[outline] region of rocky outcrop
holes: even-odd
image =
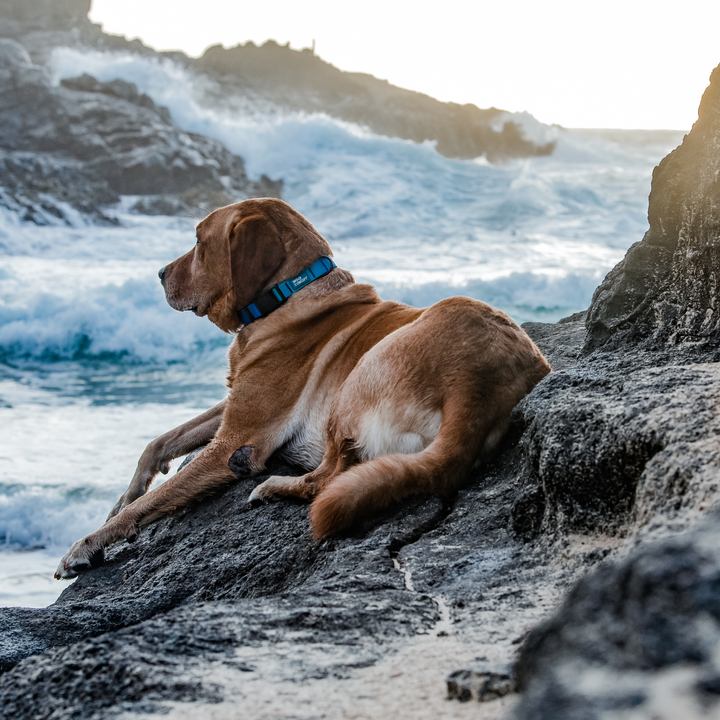
[[[481,109],[471,104],[443,103],[423,94],[402,89],[367,74],[342,72],[307,49],[300,51],[269,41],[259,47],[252,42],[227,49],[218,45],[208,48],[193,67],[211,76],[219,85],[221,95],[240,96],[247,95],[259,103],[265,103],[290,111],[321,112],[368,128],[378,134],[420,142],[435,141],[437,152],[448,157],[473,158],[484,155],[492,162],[512,158],[551,154],[555,146],[553,142],[536,144],[525,138],[519,126],[510,120],[502,121],[503,111],[495,108]]]
[[[530,425],[523,439],[527,457],[526,484],[512,511],[516,532],[562,555],[578,533],[595,538],[602,559],[611,560],[576,585],[556,614],[532,632],[524,644],[516,671],[523,697],[514,714],[519,719],[697,718],[715,716],[720,709],[717,659],[720,655],[717,514],[698,526],[705,512],[718,504],[720,484],[720,381],[717,279],[720,275],[718,195],[717,177],[720,157],[720,67],[702,99],[698,121],[684,141],[655,171],[650,199],[650,230],[597,289],[588,313],[584,354],[576,368],[548,377],[525,402]]]
[[[253,42],[227,49],[217,46],[210,47],[200,59],[193,59],[180,52],[158,54],[140,42],[106,34],[86,17],[91,2],[80,0],[7,0],[0,10],[8,19],[0,29],[0,36],[15,38],[26,47],[35,61],[42,64],[47,60],[53,47],[65,46],[137,53],[149,56],[169,57],[200,76],[200,85],[208,86],[204,102],[221,105],[236,102],[263,110],[318,112],[367,127],[378,134],[420,142],[435,141],[438,152],[448,157],[473,158],[484,155],[491,161],[550,154],[555,147],[554,142],[536,143],[524,137],[520,127],[496,108],[480,109],[471,104],[443,103],[423,94],[402,89],[366,74],[343,72],[315,55],[310,49],[298,51],[269,40],[259,48]]]
[[[172,211],[184,211],[206,204],[218,206],[252,196],[278,196],[282,185],[263,176],[257,183],[248,180],[242,160],[214,139],[181,131],[173,123],[166,108],[158,107],[132,84],[118,80],[104,84],[87,75],[63,81],[59,88],[52,85],[45,69],[33,63],[24,47],[12,39],[0,39],[0,189],[0,202],[26,219],[42,224],[68,218],[67,205],[99,221],[110,221],[100,208],[118,201],[121,194],[150,196],[137,209],[151,213],[159,201]]]
[[[248,717],[260,716],[258,705],[288,717],[332,716],[338,697],[344,705],[368,705],[367,717],[396,704],[401,712],[420,703],[419,717],[437,717],[445,702],[444,678],[450,671],[474,662],[478,655],[493,663],[511,662],[519,640],[550,609],[568,579],[561,572],[549,581],[543,562],[526,562],[523,545],[511,536],[509,520],[519,455],[510,451],[482,477],[450,501],[420,496],[355,529],[347,536],[321,542],[311,541],[306,504],[279,502],[248,510],[245,500],[257,480],[246,479],[209,501],[154,526],[133,544],[124,543],[109,550],[105,564],[68,587],[55,604],[43,610],[9,609],[0,610],[1,650],[0,702],[21,717],[108,717],[108,710],[148,713],[187,703],[215,703],[231,709],[241,702]],[[279,683],[300,705],[287,709],[278,693]],[[187,712],[201,717],[199,708],[189,704]],[[404,678],[401,687],[389,676]]]
[[[654,171],[648,213],[650,228],[641,242],[632,246],[623,261],[609,273],[594,295],[589,311],[586,354],[598,349],[607,351],[635,347],[686,355],[694,361],[703,359],[715,362],[720,359],[720,274],[720,153],[716,150],[720,131],[720,68],[716,68],[700,104],[698,120],[680,146],[666,157]]]

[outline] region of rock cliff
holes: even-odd
[[[13,38],[25,46],[35,62],[43,65],[54,47],[65,46],[106,51],[122,51],[170,58],[199,76],[200,84],[215,88],[205,94],[205,102],[223,105],[230,101],[265,110],[319,112],[364,126],[379,134],[420,142],[435,141],[438,152],[449,157],[474,158],[485,154],[490,161],[550,154],[554,148],[554,142],[535,143],[524,137],[521,128],[497,108],[481,109],[471,104],[443,103],[423,94],[402,89],[366,74],[344,72],[324,61],[308,49],[297,51],[270,40],[258,48],[252,42],[227,49],[217,46],[209,47],[201,58],[193,59],[180,52],[158,53],[141,43],[105,33],[86,17],[91,3],[84,0],[6,0],[0,11],[6,18],[0,26],[0,37]]]
[[[623,261],[611,271],[596,291],[589,310],[586,353],[596,349],[611,350],[639,346],[653,350],[716,362],[720,357],[720,310],[718,306],[720,253],[720,157],[715,148],[718,137],[718,115],[720,111],[720,69],[716,69],[700,104],[698,121],[679,147],[665,158],[654,171],[648,213],[650,228],[643,239],[631,247]]]
[[[573,533],[587,533],[605,540],[608,561],[574,587],[556,614],[531,632],[522,648],[517,668],[522,698],[514,714],[517,719],[694,718],[713,716],[720,710],[717,659],[720,648],[717,620],[720,598],[718,576],[716,512],[702,521],[707,511],[717,505],[720,482],[720,365],[718,361],[718,291],[720,230],[718,174],[720,162],[720,68],[716,68],[700,105],[698,120],[684,140],[655,170],[649,204],[650,229],[597,289],[587,316],[587,333],[582,358],[572,371],[552,375],[525,401],[534,416],[524,440],[532,470],[513,510],[516,528],[545,547],[573,542]],[[608,549],[611,537],[620,547]]]

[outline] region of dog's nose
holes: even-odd
[[[162,267],[158,272],[158,276],[162,284],[163,283],[164,285],[164,280],[166,271],[166,267]]]

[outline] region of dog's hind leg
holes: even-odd
[[[133,477],[128,487],[109,513],[108,519],[114,517],[125,507],[144,495],[155,477],[158,473],[167,474],[172,460],[187,454],[209,443],[218,432],[227,400],[223,400],[207,411],[150,442],[141,456]]]
[[[330,536],[350,526],[358,520],[412,494],[419,493],[431,493],[447,496],[452,495],[464,481],[475,462],[487,456],[506,429],[511,405],[499,412],[497,406],[468,407],[467,402],[450,402],[443,410],[443,420],[439,433],[427,447],[419,452],[383,454],[353,466],[333,478],[319,494],[311,506],[310,515],[314,538]]]
[[[256,487],[248,498],[248,505],[256,506],[266,501],[271,497],[291,497],[307,500],[311,500],[331,482],[333,478],[358,461],[354,440],[344,438],[338,444],[329,433],[326,452],[320,465],[314,470],[301,476],[272,476]]]

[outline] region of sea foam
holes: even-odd
[[[453,294],[466,294],[502,307],[519,320],[554,319],[586,307],[598,282],[647,228],[646,207],[650,170],[667,148],[644,142],[610,142],[598,136],[579,135],[541,125],[529,115],[516,118],[533,140],[556,139],[557,148],[553,156],[492,165],[482,159],[463,161],[441,157],[430,142],[420,144],[381,136],[321,114],[306,115],[247,105],[244,110],[203,101],[209,95],[192,73],[166,59],[61,49],[52,58],[55,80],[88,71],[103,81],[121,77],[169,108],[174,121],[185,130],[211,135],[245,158],[250,175],[266,174],[285,179],[284,196],[328,238],[339,263],[353,272],[357,279],[374,283],[385,297],[423,306]],[[7,214],[0,217],[0,247],[6,258],[0,283],[0,354],[7,359],[61,360],[113,355],[126,361],[162,363],[188,361],[205,346],[214,347],[223,340],[209,323],[169,310],[154,273],[160,267],[193,245],[192,222],[175,219],[132,217],[118,210],[121,228],[22,228]]]

